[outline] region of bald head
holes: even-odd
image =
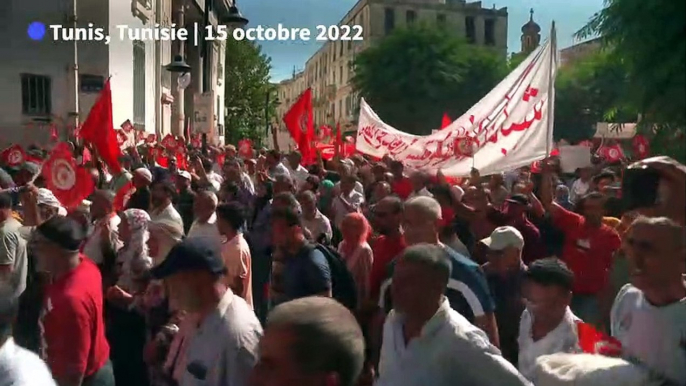
[[[218,199],[216,194],[210,191],[200,191],[197,195],[194,201],[194,212],[196,219],[202,222],[205,222],[214,214],[218,204]]]
[[[412,211],[413,214],[422,216],[422,219],[429,221],[437,221],[441,219],[441,208],[439,203],[434,198],[425,196],[420,196],[409,199],[404,206],[405,211]]]

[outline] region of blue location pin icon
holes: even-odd
[[[28,36],[33,40],[34,40],[38,41],[43,39],[46,33],[46,25],[40,22],[33,22],[29,24],[28,29]]]

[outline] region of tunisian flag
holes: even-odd
[[[52,191],[61,204],[68,209],[76,207],[88,196],[94,191],[95,185],[90,173],[87,169],[77,164],[73,156],[69,145],[65,143],[59,143],[52,152],[49,158],[42,166],[42,174],[45,179],[47,188]]]
[[[97,151],[99,158],[103,160],[110,170],[116,173],[121,170],[118,158],[122,155],[121,150],[118,144],[117,135],[113,127],[112,118],[112,98],[110,84],[110,80],[108,79],[102,91],[89,113],[79,132],[79,137],[93,145]]]
[[[299,150],[302,155],[304,163],[308,163],[314,161],[315,157],[311,147],[311,143],[315,138],[314,130],[312,106],[312,93],[310,88],[307,88],[284,116],[283,120]]]

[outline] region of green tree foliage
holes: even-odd
[[[444,111],[454,118],[461,115],[494,87],[507,72],[506,58],[494,50],[469,44],[449,30],[431,26],[418,25],[405,29],[397,29],[376,45],[365,50],[356,57],[354,63],[355,75],[352,80],[354,89],[368,102],[385,122],[405,132],[417,134],[427,134],[440,127],[441,118]]]
[[[684,59],[686,55],[686,40],[683,35],[686,28],[686,2],[671,0],[606,0],[605,8],[595,15],[586,26],[576,33],[580,37],[600,35],[614,55],[623,59],[628,73],[628,86],[624,93],[623,103],[636,106],[642,114],[642,126],[649,134],[654,126],[667,132],[656,135],[656,139],[673,137],[686,128],[686,65]],[[671,154],[670,148],[658,149],[654,148],[655,152],[662,151],[666,154]],[[683,139],[680,149],[674,150],[683,154]]]
[[[274,94],[275,88],[269,81],[269,74],[271,67],[271,59],[262,52],[260,46],[250,41],[242,40],[226,39],[225,83],[226,131],[225,139],[227,143],[236,144],[240,139],[249,138],[255,143],[259,143],[266,137],[266,122],[265,110],[269,111],[269,117],[274,117],[276,107]],[[269,92],[271,96],[269,106],[267,102],[267,96]]]
[[[602,50],[588,55],[560,68],[556,80],[555,121],[554,135],[556,140],[563,139],[573,143],[592,137],[597,122],[609,121],[614,122],[635,122],[637,118],[636,111],[620,103],[628,84],[628,78],[626,68],[622,61],[607,50]]]

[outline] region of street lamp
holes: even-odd
[[[170,72],[184,74],[190,72],[191,68],[186,62],[181,55],[176,55],[172,61],[168,64],[163,67]]]
[[[248,19],[242,16],[237,6],[237,0],[234,0],[232,6],[230,6],[229,11],[227,15],[220,19],[220,23],[229,27],[234,28],[241,28],[245,27],[248,23]]]

